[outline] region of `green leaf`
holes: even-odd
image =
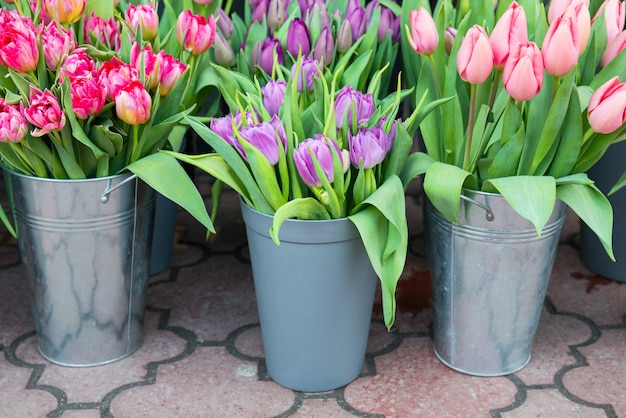
[[[425,173],[434,161],[430,156],[425,153],[421,152],[417,152],[410,154],[405,163],[399,176],[405,188],[411,180],[420,175]]]
[[[567,204],[580,218],[598,237],[611,260],[615,261],[612,246],[613,216],[613,211],[610,203],[604,194],[593,184],[564,184],[557,187],[557,197]]]
[[[538,235],[540,235],[543,228],[549,219],[553,211],[556,198],[556,181],[553,177],[545,176],[514,176],[491,179],[484,183],[486,187],[493,186],[507,201],[518,214],[528,220],[534,225]]]
[[[276,245],[280,245],[279,236],[280,227],[285,220],[293,218],[303,220],[329,220],[332,218],[324,206],[324,205],[317,200],[311,197],[300,198],[289,201],[279,208],[273,216],[273,224],[270,230],[270,236]]]
[[[452,222],[458,223],[460,210],[460,197],[462,189],[466,187],[473,189],[477,188],[476,180],[472,174],[454,165],[437,162],[433,162],[428,168],[425,174],[424,183],[424,190],[434,207],[445,217]]]
[[[609,196],[621,189],[622,187],[626,186],[626,172],[624,172],[613,187],[611,189],[608,194]]]
[[[215,232],[213,224],[207,212],[203,199],[194,184],[178,161],[172,156],[165,153],[155,153],[140,159],[127,166],[127,168],[151,187],[161,194],[179,205],[193,216],[197,220],[211,232]]]
[[[396,307],[395,294],[398,281],[404,269],[408,244],[408,228],[406,219],[404,189],[399,177],[393,176],[386,181],[362,203],[355,208],[352,214],[348,217],[358,229],[372,265],[380,280],[381,284],[383,312],[385,324],[389,330],[394,323]]]

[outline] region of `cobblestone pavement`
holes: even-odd
[[[354,416],[367,417],[626,417],[626,309],[626,285],[594,275],[581,264],[577,248],[579,224],[575,215],[568,213],[530,363],[522,371],[503,377],[472,377],[449,369],[436,358],[432,350],[430,278],[424,256],[420,200],[417,187],[407,195],[410,232],[410,253],[398,289],[398,313],[395,327],[389,333],[383,326],[379,292],[376,299],[366,358],[361,375],[345,387],[322,393],[298,393],[274,383],[266,371],[245,235],[236,195],[226,190],[216,224],[219,232],[206,240],[204,230],[184,212],[178,211],[172,267],[150,278],[142,347],[129,357],[105,366],[86,368],[61,367],[45,361],[39,353],[16,242],[4,233],[0,248],[0,417],[346,417]]]

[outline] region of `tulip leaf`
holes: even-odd
[[[609,196],[618,191],[625,186],[626,186],[626,172],[624,172],[620,177],[616,183],[611,189],[608,194]]]
[[[454,165],[437,162],[433,162],[428,168],[425,174],[423,187],[425,192],[433,206],[445,217],[452,222],[459,223],[460,203],[460,198],[461,192],[464,187],[475,189],[477,186],[475,177],[471,173],[460,168]]]
[[[415,152],[409,155],[399,175],[404,186],[406,187],[410,181],[416,177],[425,173],[428,169],[435,161],[427,154],[422,152]]]
[[[516,176],[518,167],[524,147],[525,137],[525,128],[522,122],[517,131],[511,138],[507,138],[507,140],[503,147],[497,153],[488,169],[488,178],[496,178],[512,176]]]
[[[366,200],[356,207],[348,217],[358,229],[373,268],[380,280],[381,286],[384,321],[389,330],[393,324],[395,319],[396,304],[395,295],[397,284],[405,266],[408,243],[408,228],[406,218],[405,199],[403,185],[398,176],[391,176],[373,193]]]
[[[147,184],[159,193],[182,207],[211,232],[215,232],[212,222],[207,212],[203,199],[194,184],[178,161],[171,155],[165,153],[159,152],[150,155],[140,159],[127,166],[127,169],[135,174]]]
[[[615,259],[612,248],[613,212],[610,202],[602,192],[593,184],[586,183],[582,184],[570,183],[557,186],[557,197],[569,206],[580,218],[598,237],[609,257],[615,262]]]
[[[558,143],[558,148],[551,162],[548,175],[557,178],[565,176],[572,172],[578,158],[582,145],[583,124],[581,112],[582,112],[579,97],[575,88],[570,97],[569,104]]]
[[[279,234],[282,223],[288,219],[313,220],[329,220],[332,218],[324,206],[324,205],[314,198],[309,197],[292,200],[279,207],[273,216],[273,224],[269,231],[272,239],[276,245],[280,245]]]
[[[485,191],[490,191],[491,187],[501,194],[511,206],[518,214],[531,222],[539,235],[552,214],[556,198],[556,181],[553,177],[547,176],[523,176],[517,176],[497,178],[488,180],[483,184]]]

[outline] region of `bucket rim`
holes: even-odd
[[[14,171],[3,165],[0,165],[0,168],[6,173],[12,176],[24,178],[29,179],[33,181],[37,181],[55,183],[79,183],[104,181],[111,180],[119,178],[124,178],[132,176],[134,174],[131,172],[127,172],[101,177],[90,178],[80,179],[59,179],[53,178],[32,176]]]

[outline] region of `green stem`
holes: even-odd
[[[473,133],[475,121],[476,103],[476,93],[477,87],[475,84],[471,84],[470,107],[469,106],[468,125],[466,143],[464,160],[463,164],[463,168],[467,171],[471,171],[469,166],[470,164],[470,160],[472,140]]]
[[[493,105],[494,105],[499,83],[502,76],[502,70],[498,69],[496,69],[496,70],[493,82],[491,86],[489,100],[488,104],[490,109],[493,109]]]
[[[584,133],[584,135],[582,140],[582,144],[585,144],[591,137],[594,133],[595,133],[591,127]]]
[[[226,15],[230,15],[230,10],[232,6],[233,0],[227,0],[226,4],[223,8],[224,11]]]
[[[192,54],[191,54],[189,62],[189,68],[190,73],[188,78],[187,79],[184,91],[182,97],[182,102],[186,109],[187,107],[188,102],[187,97],[188,91],[195,75],[196,65],[195,67],[196,60],[196,56]]]
[[[429,54],[428,57],[435,77],[438,93],[438,97],[441,98],[442,96],[442,88],[441,81],[438,70],[436,64],[434,60],[433,54]]]
[[[127,165],[139,159],[141,152],[139,148],[138,140],[139,136],[139,125],[132,125],[131,142],[131,148],[129,154],[129,158],[127,161]]]

